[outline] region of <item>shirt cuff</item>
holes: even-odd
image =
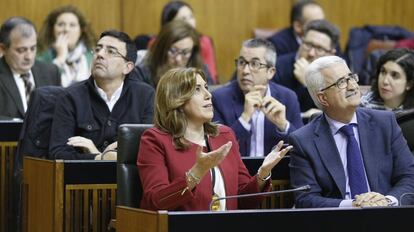
[[[288,133],[290,127],[290,123],[291,122],[287,121],[287,125],[284,131],[279,130],[276,126],[276,128],[279,133],[285,135]]]
[[[252,130],[251,129],[251,124],[248,122],[247,122],[240,116],[238,119],[241,124],[245,130],[246,129],[248,131]]]
[[[399,204],[398,200],[393,196],[389,195],[386,195],[388,196],[384,196],[391,201],[389,205],[390,206],[398,206]]]
[[[353,207],[352,204],[353,200],[351,199],[347,199],[349,200],[342,200],[340,203],[339,207],[342,208],[349,207]]]

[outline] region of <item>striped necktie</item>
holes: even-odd
[[[24,83],[25,87],[25,89],[26,101],[29,102],[30,96],[34,88],[34,86],[32,82],[30,80],[30,73],[23,73],[25,74],[21,74],[20,76],[22,79]]]

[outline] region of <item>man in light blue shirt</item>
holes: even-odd
[[[306,72],[305,77],[309,92],[317,107],[324,112],[308,124],[290,135],[289,140],[293,147],[291,155],[290,172],[291,183],[293,187],[309,184],[312,191],[305,193],[296,193],[295,198],[296,207],[353,207],[386,206],[398,205],[404,193],[414,192],[414,160],[400,129],[392,112],[372,110],[358,107],[360,103],[360,92],[358,84],[358,76],[351,72],[343,59],[335,56],[325,56],[312,62]],[[407,198],[404,202],[411,200]]]

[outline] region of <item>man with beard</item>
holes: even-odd
[[[116,159],[117,137],[117,130],[119,125],[125,123],[152,123],[154,98],[154,91],[151,86],[128,78],[128,74],[133,70],[136,57],[136,47],[127,34],[117,31],[104,31],[94,49],[94,55],[92,65],[92,74],[89,79],[78,83],[67,88],[65,93],[57,101],[51,132],[50,149],[51,158],[58,159]]]
[[[290,176],[292,188],[308,184],[312,187],[310,192],[295,193],[295,207],[352,207],[391,206],[398,205],[402,199],[405,203],[409,202],[410,198],[401,199],[404,193],[414,192],[414,160],[395,118],[394,113],[386,111],[380,111],[363,108],[358,108],[360,101],[360,93],[358,83],[358,75],[351,72],[343,59],[336,56],[326,56],[317,59],[311,63],[305,74],[308,90],[314,102],[323,113],[302,128],[289,135],[289,142],[293,146],[290,163]]]
[[[275,73],[276,53],[274,46],[268,41],[261,39],[251,39],[243,42],[239,57],[235,60],[236,66],[237,80],[233,80],[227,85],[213,92],[213,98],[214,114],[213,121],[217,121],[231,127],[234,131],[238,140],[240,147],[240,153],[244,156],[263,156],[269,153],[274,146],[287,135],[303,125],[302,121],[300,117],[299,104],[296,96],[294,92],[273,82],[269,82]]]
[[[307,91],[304,75],[306,69],[313,60],[323,56],[333,55],[335,54],[339,39],[339,32],[338,28],[325,20],[315,20],[310,22],[306,25],[304,37],[297,53],[296,52],[280,56],[276,66],[276,76],[273,80],[277,83],[292,89],[297,94],[300,104],[301,112],[305,112],[315,107]],[[311,110],[304,116],[306,117],[311,116],[309,115],[315,111]]]

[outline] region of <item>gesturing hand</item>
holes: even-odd
[[[88,139],[84,137],[79,136],[69,137],[67,144],[68,145],[75,147],[79,147],[83,149],[86,152],[98,154],[100,153],[98,149],[96,147],[92,140]]]
[[[191,172],[196,176],[200,178],[204,176],[210,169],[216,166],[226,157],[232,146],[232,142],[228,142],[217,149],[207,153],[203,152],[201,147],[198,147],[196,153],[197,156],[195,165],[191,168]]]
[[[261,179],[263,179],[266,177],[270,175],[271,171],[276,164],[286,155],[288,151],[292,149],[292,146],[289,146],[283,149],[281,149],[283,145],[283,141],[280,141],[277,145],[275,149],[270,152],[265,158],[261,166],[258,171],[258,174]]]

